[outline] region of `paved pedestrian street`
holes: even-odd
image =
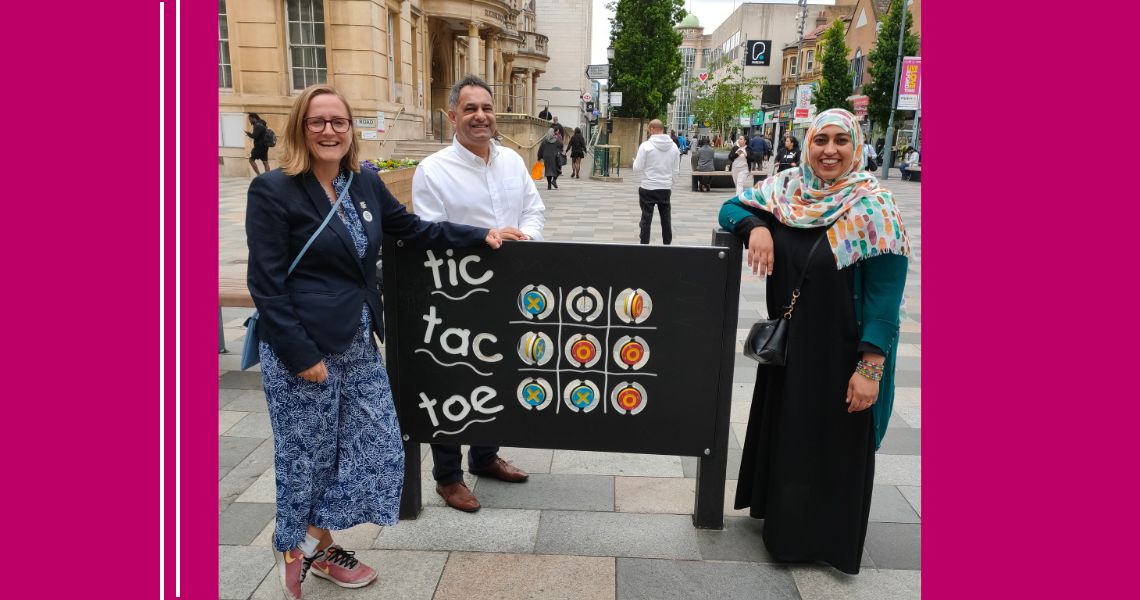
[[[894,190],[912,240],[913,255],[906,290],[907,315],[901,330],[894,415],[876,460],[875,483],[862,573],[852,577],[825,566],[774,564],[761,541],[762,522],[731,508],[755,373],[755,365],[737,352],[735,364],[724,530],[697,530],[692,524],[696,458],[503,447],[502,456],[532,474],[529,482],[519,485],[465,475],[484,508],[472,515],[447,508],[433,490],[430,454],[423,445],[423,511],[420,518],[386,528],[366,524],[335,534],[337,541],[380,572],[378,582],[353,591],[310,576],[304,584],[305,599],[480,600],[618,600],[838,598],[883,600],[920,597],[921,455],[920,451],[921,261],[920,183],[899,181],[895,172],[887,186]],[[238,370],[243,324],[251,309],[225,308],[222,312],[228,353],[219,356],[219,594],[222,599],[281,599],[271,551],[275,493],[272,438],[259,372]],[[545,238],[551,241],[638,242],[637,175],[622,169],[622,183],[560,178],[558,190],[539,189],[547,208]],[[709,245],[721,203],[734,192],[721,187],[709,193],[690,192],[689,157],[685,155],[672,198],[674,245]],[[224,276],[245,274],[244,209],[248,177],[220,179],[220,271]],[[764,282],[748,272],[742,275],[737,349],[751,324],[765,314]],[[655,214],[651,243],[660,245],[660,226]]]

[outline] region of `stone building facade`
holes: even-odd
[[[494,87],[497,110],[535,113],[539,82],[549,63],[548,39],[538,32],[534,0],[219,0],[219,168],[223,175],[250,175],[246,112],[256,112],[277,132],[283,131],[287,113],[299,91],[318,81],[334,85],[346,96],[360,122],[355,129],[364,158],[388,158],[399,141],[439,137],[446,128],[446,103],[449,87],[468,72],[478,74]],[[270,151],[270,166],[276,166],[277,147]]]

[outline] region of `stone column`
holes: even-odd
[[[480,41],[478,28],[476,23],[470,23],[468,27],[468,44],[467,67],[467,74],[479,74],[479,59]]]
[[[494,46],[495,42],[494,38],[489,34],[485,43],[486,48],[485,55],[485,79],[489,85],[491,85],[493,90],[496,83],[494,54],[495,50]]]
[[[537,115],[537,76],[533,68],[528,70],[530,85],[530,115]]]

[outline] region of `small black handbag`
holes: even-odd
[[[826,235],[819,237],[810,251],[799,281],[793,290],[790,303],[781,318],[761,320],[753,324],[744,343],[743,355],[764,365],[785,366],[787,351],[787,338],[790,321],[810,264],[810,260]]]

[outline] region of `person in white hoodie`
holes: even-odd
[[[653,214],[653,206],[657,206],[661,219],[663,245],[670,245],[672,238],[670,207],[670,201],[673,179],[679,172],[679,150],[670,137],[664,133],[664,126],[660,120],[654,119],[646,126],[651,137],[639,146],[633,164],[633,170],[642,172],[642,181],[639,187],[639,201],[642,213],[640,223],[640,244],[648,244]]]

